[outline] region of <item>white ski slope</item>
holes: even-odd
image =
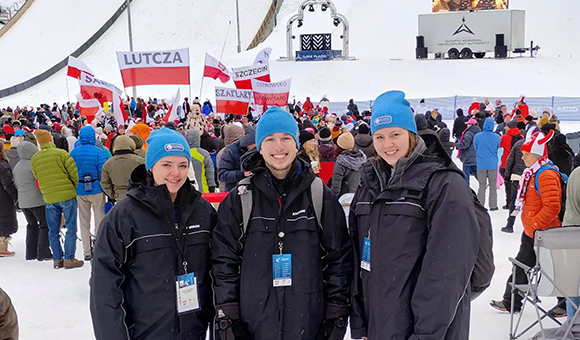
[[[235,26],[230,31],[223,59],[228,67],[238,67],[252,63],[257,52],[264,47],[273,47],[271,66],[273,81],[293,77],[292,95],[301,100],[308,96],[319,99],[326,93],[331,101],[345,101],[349,99],[368,100],[389,89],[403,89],[409,98],[433,97],[457,95],[501,97],[525,95],[530,96],[578,96],[577,79],[580,75],[580,37],[575,26],[580,20],[580,2],[565,0],[510,0],[511,9],[526,9],[526,40],[534,40],[541,48],[538,58],[516,58],[505,60],[494,60],[418,61],[414,59],[415,37],[417,33],[417,14],[430,12],[430,1],[378,0],[335,0],[337,10],[348,18],[351,27],[350,42],[350,53],[359,59],[355,61],[300,62],[276,61],[278,57],[286,55],[285,42],[285,25],[288,18],[296,12],[301,0],[285,0],[278,17],[278,26],[270,37],[254,50],[236,54]],[[133,6],[135,30],[135,47],[139,50],[162,48],[190,47],[191,59],[192,90],[194,96],[199,95],[204,52],[219,56],[230,19],[235,24],[235,10],[232,4],[198,1],[177,1],[172,6],[153,0],[136,0]],[[98,77],[123,87],[115,56],[117,50],[127,50],[126,19],[124,15],[101,40],[80,57],[96,72]],[[66,78],[63,71],[31,89],[0,100],[0,107],[67,100]],[[333,27],[328,10],[325,14],[318,10],[314,13],[307,12],[303,28],[293,28],[297,37],[302,33],[333,32],[333,48],[340,48],[342,27]],[[267,0],[259,2],[241,2],[241,22],[243,46],[247,46],[267,9]],[[63,42],[63,37],[55,38],[52,34],[45,46],[41,36],[27,41],[26,46],[43,46],[37,54],[24,56],[22,60],[39,59]],[[138,88],[138,95],[168,98],[176,92],[176,86],[147,86]],[[221,82],[206,78],[201,96],[213,99],[213,88]],[[23,80],[20,66],[2,70],[3,78]],[[77,17],[78,8],[70,11],[64,6],[60,10],[64,17]],[[14,50],[22,44],[12,39],[12,44],[0,41],[0,46]],[[29,19],[31,30],[36,27],[45,14]],[[71,78],[69,99],[73,99],[78,87]],[[75,0],[60,0],[55,2],[75,3]],[[78,29],[83,29],[85,25],[77,25]],[[293,45],[298,48],[298,38]]]

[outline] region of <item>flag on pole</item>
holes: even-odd
[[[255,79],[266,82],[270,82],[270,77],[269,64],[260,64],[238,68],[233,68],[233,79],[237,89],[252,89],[252,84],[251,80]]]
[[[176,94],[172,99],[172,101],[169,110],[163,119],[165,122],[174,121],[178,119],[179,119],[177,112],[178,111],[177,109],[180,105],[180,97],[181,97],[180,93],[180,89],[178,87],[178,90]]]
[[[113,99],[113,112],[117,127],[124,125],[127,119],[127,114],[125,110],[125,107],[122,101],[122,99],[120,95],[115,95]]]
[[[81,71],[82,72],[86,73],[92,76],[94,76],[94,74],[92,70],[83,62],[79,59],[69,55],[68,59],[68,63],[67,76],[72,77],[78,79],[80,79],[81,75]]]
[[[89,124],[93,121],[94,117],[101,107],[101,106],[100,102],[96,99],[80,99],[78,103],[79,103],[80,109],[80,115],[86,117]]]
[[[82,98],[87,99],[97,99],[100,103],[109,102],[113,102],[116,96],[122,96],[122,91],[112,84],[98,79],[86,73],[82,72],[79,81],[81,92]]]
[[[248,108],[250,103],[252,90],[242,90],[226,88],[217,87],[215,88],[216,104],[216,113],[233,114],[246,115],[248,112]]]
[[[269,58],[271,54],[272,50],[272,48],[268,47],[261,50],[256,57],[254,61],[254,65],[261,64],[268,64],[269,62]]]
[[[204,68],[204,72],[203,76],[208,77],[214,79],[219,79],[222,83],[226,83],[230,78],[230,71],[217,59],[206,53],[205,60]]]
[[[125,87],[144,85],[190,85],[190,79],[189,48],[184,49],[141,52],[117,52],[117,57],[123,81]]]
[[[255,105],[268,107],[273,106],[283,107],[287,105],[288,101],[291,84],[291,78],[285,80],[273,83],[260,81],[255,79],[251,79]]]

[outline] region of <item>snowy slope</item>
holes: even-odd
[[[89,290],[90,266],[88,262],[82,269],[68,270],[53,270],[51,262],[24,261],[26,222],[24,216],[19,212],[19,231],[13,236],[12,247],[17,253],[16,257],[0,259],[0,285],[11,297],[18,314],[21,331],[21,339],[29,340],[46,339],[73,340],[89,340],[94,339],[89,309]],[[509,212],[501,210],[490,212],[494,234],[494,251],[496,271],[490,287],[472,303],[470,339],[475,340],[507,339],[509,330],[509,315],[495,311],[488,305],[491,299],[501,299],[505,286],[505,282],[512,270],[507,258],[514,257],[517,253],[523,228],[518,218],[512,234],[501,233],[500,229],[505,225]],[[568,122],[562,126],[564,133],[580,130],[580,122]],[[528,325],[535,317],[532,309],[528,309],[524,314],[523,324]],[[550,308],[556,303],[556,298],[543,298],[543,307]],[[503,204],[505,198],[503,186],[498,192],[498,203]],[[77,258],[82,258],[82,245],[77,241]],[[476,191],[478,186],[476,179],[471,178],[471,187]],[[545,320],[544,327],[556,327],[553,322]],[[532,333],[521,339],[528,339],[540,329],[536,327]],[[454,157],[455,162],[460,166],[458,159]]]
[[[538,59],[518,58],[503,60],[416,61],[414,57],[415,39],[417,32],[417,14],[430,12],[430,1],[378,0],[335,0],[338,11],[346,16],[351,24],[350,45],[351,55],[357,57],[357,61],[297,62],[271,60],[272,78],[276,80],[293,77],[292,95],[302,100],[307,96],[319,98],[326,93],[331,101],[346,101],[350,98],[369,100],[388,89],[398,88],[405,90],[410,98],[433,97],[458,95],[498,97],[518,96],[524,92],[528,96],[577,96],[577,79],[580,74],[580,38],[574,25],[580,20],[580,1],[552,0],[547,6],[544,0],[510,0],[511,9],[526,9],[526,39],[535,41],[541,48]],[[190,47],[193,96],[199,94],[204,53],[208,52],[218,56],[227,30],[227,20],[235,18],[232,6],[216,2],[193,2],[179,1],[172,8],[151,0],[138,0],[133,7],[135,12],[135,43],[137,49]],[[127,49],[126,36],[126,21],[123,17],[97,44],[81,57],[101,78],[122,86],[114,52]],[[259,50],[264,47],[273,47],[272,60],[285,55],[285,25],[289,17],[296,13],[301,0],[285,0],[278,16],[278,26],[270,37],[254,50],[237,54],[235,48],[235,29],[230,30],[223,61],[230,67],[244,66],[251,63]],[[41,84],[22,93],[0,99],[0,106],[66,100],[65,76],[63,71]],[[303,28],[294,28],[294,34],[333,32],[333,48],[341,48],[341,27],[335,29],[327,12],[307,12]],[[249,30],[249,25],[257,28],[262,15],[254,14],[249,9],[259,12],[260,4],[242,3],[242,23],[242,34]],[[170,86],[140,87],[138,94],[144,96],[170,97],[177,90]],[[206,78],[201,98],[213,98],[213,87],[222,83]],[[70,84],[71,100],[79,87],[74,84]],[[193,14],[195,25],[185,24]],[[252,39],[243,37],[245,46]],[[12,70],[6,70],[13,78]],[[295,49],[299,46],[296,38]]]

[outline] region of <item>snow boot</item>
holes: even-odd
[[[39,233],[37,247],[37,260],[40,261],[52,260],[52,254],[49,245],[49,243],[48,228],[39,228]]]
[[[33,260],[37,259],[39,228],[35,225],[28,225],[26,232],[26,253],[25,260]]]
[[[64,261],[62,260],[54,260],[53,263],[53,267],[54,269],[58,269],[63,268],[64,264]]]
[[[513,233],[513,227],[511,226],[506,226],[502,228],[501,227],[501,231],[507,233]]]
[[[65,269],[69,269],[78,268],[82,267],[84,264],[84,262],[80,260],[73,259],[71,260],[64,260],[64,262],[63,264]]]
[[[11,239],[10,237],[0,237],[0,257],[13,257],[15,254],[15,252],[9,251],[8,248],[8,244]]]

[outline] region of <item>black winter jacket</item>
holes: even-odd
[[[434,136],[426,135],[427,144],[420,138],[417,146],[408,158],[400,160],[391,175],[391,169],[382,159],[374,159],[363,166],[363,181],[352,202],[349,217],[349,224],[356,262],[352,294],[351,334],[354,339],[366,336],[370,339],[416,340],[423,339],[467,339],[469,335],[470,278],[478,251],[479,229],[473,209],[473,197],[460,171],[451,161]],[[371,272],[360,268],[362,244],[365,237],[371,237]]]
[[[176,224],[174,213],[176,209],[165,186],[149,186],[144,165],[140,165],[132,172],[127,198],[120,202],[108,213],[100,226],[96,241],[90,283],[90,307],[96,339],[127,339],[138,340],[177,339],[205,340],[207,329],[214,317],[210,259],[211,234],[217,218],[214,209],[187,180],[177,195],[179,218]],[[182,246],[186,244],[187,272],[194,272],[197,280],[200,310],[178,316],[176,304],[176,276],[184,274],[183,259],[177,248],[174,225],[178,230]]]
[[[272,340],[276,339],[309,340],[314,339],[325,318],[347,317],[352,275],[352,246],[349,239],[342,207],[328,188],[324,188],[321,223],[323,228],[319,229],[311,203],[310,186],[315,176],[308,164],[295,160],[292,170],[282,184],[286,189],[284,194],[279,195],[279,181],[272,177],[259,153],[253,152],[243,157],[242,169],[255,173],[247,189],[251,190],[253,206],[247,231],[242,235],[242,210],[238,184],[219,206],[218,222],[213,235],[212,261],[217,314],[223,313],[227,318],[238,315],[255,340]],[[279,254],[279,231],[284,231],[282,253],[292,255],[292,287],[273,287],[272,255]]]
[[[373,143],[372,136],[368,134],[363,134],[359,133],[354,137],[356,149],[360,150],[365,154],[367,158],[371,158],[375,155],[375,151]]]
[[[17,189],[14,182],[11,168],[8,162],[0,160],[0,237],[6,237],[16,232],[18,228],[15,205],[18,197]]]
[[[454,120],[453,129],[453,137],[457,139],[458,140],[460,139],[463,132],[467,127],[464,116],[459,116]]]
[[[242,155],[247,151],[246,148],[242,148],[239,140],[224,149],[218,165],[218,181],[224,183],[226,191],[230,191],[237,183],[239,181],[244,178],[243,172],[241,170],[240,160]]]
[[[512,146],[511,150],[506,162],[505,175],[504,175],[506,180],[511,180],[511,175],[516,175],[521,176],[526,168],[526,166],[522,158],[522,153],[521,148],[525,141],[524,139],[520,139]]]
[[[319,149],[320,159],[321,162],[335,162],[336,160],[335,153],[335,149],[334,145],[329,142],[330,143],[321,143],[318,148]]]
[[[548,150],[548,155],[549,159],[553,161],[560,171],[568,176],[570,176],[572,169],[573,164],[574,152],[567,143],[565,135],[561,134],[557,134],[554,138],[550,143]]]

